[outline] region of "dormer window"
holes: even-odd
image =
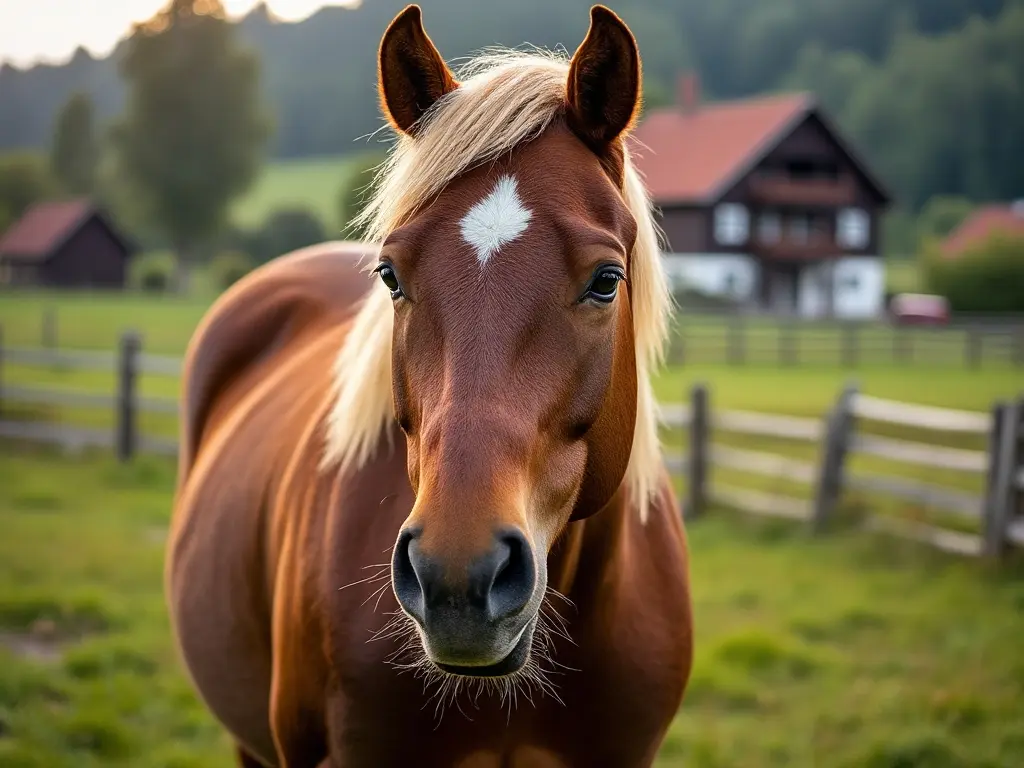
[[[837,242],[842,247],[852,249],[861,249],[867,246],[869,239],[869,232],[870,226],[869,217],[866,211],[856,208],[846,208],[839,212],[837,220]]]
[[[715,208],[715,238],[721,245],[741,245],[747,241],[749,230],[749,213],[744,206],[737,204],[721,204]]]

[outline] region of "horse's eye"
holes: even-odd
[[[618,268],[602,268],[593,278],[584,297],[603,303],[609,303],[615,298],[618,283],[626,277]]]
[[[396,299],[402,295],[401,288],[394,270],[390,265],[381,263],[374,271],[380,276],[382,281],[387,287],[391,293],[393,299]]]

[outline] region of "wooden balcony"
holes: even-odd
[[[815,235],[804,241],[786,237],[774,242],[768,242],[761,240],[755,239],[750,242],[750,252],[757,258],[768,261],[785,262],[810,262],[823,260],[842,254],[842,248],[829,237],[822,235]]]
[[[842,176],[837,179],[795,179],[778,176],[760,176],[755,174],[749,178],[749,188],[752,201],[762,205],[781,206],[840,206],[851,205],[856,202],[857,187],[852,176]]]

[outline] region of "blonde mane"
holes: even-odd
[[[415,140],[402,135],[374,177],[372,196],[354,224],[370,242],[379,243],[443,190],[451,181],[476,166],[491,161],[544,132],[564,107],[569,64],[565,57],[553,53],[492,50],[476,58],[458,72],[461,86],[438,101],[424,117]],[[661,360],[672,303],[662,267],[650,200],[627,152],[625,163],[624,201],[637,221],[638,233],[630,264],[629,289],[632,305],[638,381],[637,415],[631,455],[625,478],[642,520],[646,521],[651,496],[658,492],[662,467],[657,407],[650,378]],[[391,384],[392,300],[384,289],[371,291],[355,318],[335,364],[336,400],[328,417],[324,465],[353,469],[367,463],[394,415]]]

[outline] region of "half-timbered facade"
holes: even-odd
[[[636,129],[632,150],[661,217],[660,222],[666,237],[666,266],[673,280],[707,294],[731,297],[745,307],[783,314],[810,316],[871,317],[884,310],[884,269],[881,255],[880,218],[889,202],[888,194],[840,135],[808,94],[770,96],[739,101],[701,104],[696,80],[691,76],[682,79],[676,105],[651,111]]]

